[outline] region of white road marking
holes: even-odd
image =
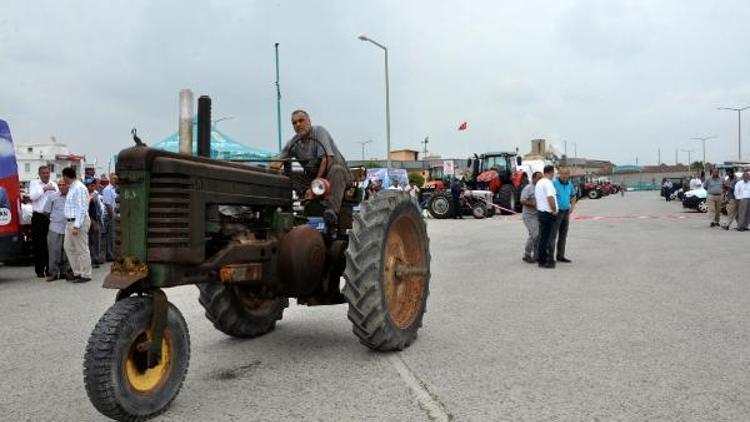
[[[392,354],[389,358],[392,364],[395,368],[403,381],[413,394],[420,408],[424,410],[431,421],[444,422],[449,422],[454,419],[447,411],[444,405],[427,388],[424,382],[420,380],[397,354]]]

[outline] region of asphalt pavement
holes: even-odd
[[[750,421],[750,292],[748,285],[750,234],[708,228],[708,218],[659,199],[657,193],[632,193],[580,203],[570,228],[568,254],[573,263],[546,270],[520,261],[526,232],[519,217],[497,217],[487,220],[428,220],[432,257],[431,296],[420,337],[409,349],[397,354],[372,352],[360,345],[350,329],[345,305],[313,308],[291,305],[273,333],[254,340],[236,340],[216,331],[204,316],[195,286],[168,289],[169,299],[184,313],[193,343],[190,368],[181,393],[159,421],[418,421],[441,420],[472,421],[653,421]],[[114,301],[114,292],[100,288],[106,269],[97,270],[93,282],[78,285],[33,278],[32,267],[0,267],[0,421],[86,421],[103,420],[87,400],[82,379],[82,360],[88,336],[101,315]]]

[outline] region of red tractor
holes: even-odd
[[[530,182],[522,166],[522,158],[515,152],[489,152],[469,158],[467,165],[472,174],[467,181],[467,185],[472,189],[488,190],[492,192],[493,203],[500,207],[503,214],[511,214],[511,211],[520,212],[522,207],[520,200],[520,193],[524,186]]]

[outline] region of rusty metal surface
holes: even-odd
[[[103,285],[104,288],[117,289],[126,289],[137,282],[146,278],[149,276],[149,270],[147,265],[137,258],[131,257],[126,257],[122,258],[117,258],[113,263],[110,273],[105,278]]]
[[[290,296],[301,296],[310,294],[320,285],[326,261],[326,247],[321,234],[310,226],[303,225],[296,227],[283,237],[279,246],[278,264],[280,271],[280,276],[286,291]]]
[[[424,240],[420,234],[418,223],[412,216],[404,215],[392,222],[388,229],[384,260],[384,295],[389,314],[394,323],[401,329],[410,326],[419,313],[425,288],[425,281],[428,271],[426,267],[426,257],[424,253]]]
[[[241,283],[262,281],[263,271],[263,263],[250,263],[248,264],[237,264],[222,266],[219,272],[219,278],[222,283]]]

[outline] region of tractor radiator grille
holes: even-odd
[[[188,175],[178,174],[153,173],[151,177],[149,203],[148,228],[148,245],[150,257],[165,256],[157,249],[169,249],[174,254],[174,249],[189,248],[190,231],[189,227],[190,205],[190,196],[192,188],[192,183]]]

